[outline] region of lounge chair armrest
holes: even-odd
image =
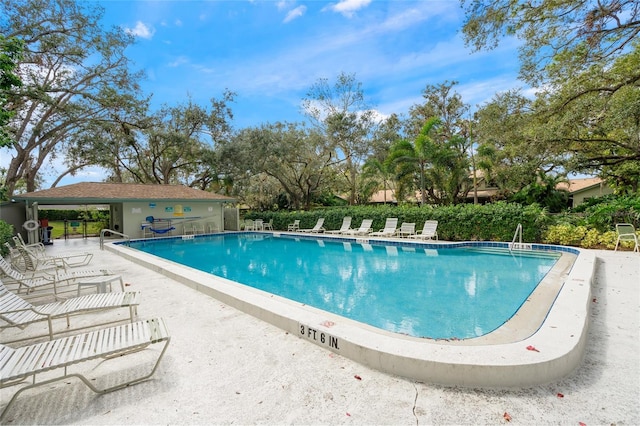
[[[41,315],[50,316],[51,314],[38,311],[35,306],[30,306],[32,307],[26,307],[18,309],[4,310],[0,311],[0,316],[7,314],[11,314],[16,313],[31,311]]]

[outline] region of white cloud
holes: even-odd
[[[295,8],[289,11],[286,16],[283,22],[287,23],[299,17],[303,16],[306,11],[307,7],[302,5]]]
[[[507,64],[518,59],[514,54],[515,42],[505,43],[491,52],[483,51],[472,54],[465,46],[460,34],[449,34],[447,38],[440,37],[431,39],[427,36],[413,48],[395,50],[376,40],[388,40],[405,31],[423,27],[429,28],[461,18],[455,2],[415,2],[406,7],[395,8],[380,19],[367,20],[362,27],[350,26],[337,31],[329,28],[300,39],[297,43],[280,45],[275,49],[236,61],[218,60],[190,64],[194,75],[187,80],[196,80],[205,75],[202,90],[218,90],[217,82],[224,81],[226,87],[230,87],[247,97],[256,96],[276,99],[297,107],[306,90],[319,78],[333,79],[339,72],[353,73],[372,96],[371,101],[382,118],[392,113],[406,113],[411,106],[423,102],[421,94],[427,84],[438,84],[447,80],[467,81],[471,78],[473,82],[456,86],[464,101],[474,107],[488,100],[496,91],[511,88],[517,83],[517,76],[506,72],[512,67]],[[493,68],[493,76],[484,76],[486,68]],[[506,64],[495,68],[493,62]]]
[[[139,37],[146,39],[151,39],[155,33],[155,28],[148,26],[141,21],[137,21],[134,28],[130,28],[126,27],[124,28],[125,32],[133,35]]]
[[[331,10],[335,12],[339,13],[348,18],[352,17],[355,12],[367,6],[371,3],[371,0],[341,0],[335,4],[331,4],[322,10]]]
[[[402,31],[408,27],[417,27],[432,19],[438,19],[442,15],[448,15],[456,7],[445,1],[445,6],[437,7],[419,3],[410,9],[402,8],[399,13],[392,13],[382,21],[375,21],[362,28],[350,28],[338,34],[334,31],[326,31],[293,45],[283,46],[273,51],[232,64],[218,64],[203,63],[200,70],[215,69],[219,81],[225,81],[228,86],[250,93],[260,92],[265,96],[284,96],[284,94],[304,90],[320,77],[333,77],[340,70],[347,72],[358,70],[357,75],[359,79],[376,79],[382,74],[400,72],[406,68],[412,69],[410,62],[400,66],[397,60],[404,60],[396,55],[390,58],[380,54],[374,49],[365,47],[367,41],[374,41],[378,38]],[[363,69],[363,62],[368,65]],[[256,74],[256,67],[261,70]]]
[[[413,7],[400,10],[400,12],[392,14],[383,21],[375,25],[371,30],[378,33],[395,32],[400,32],[408,28],[418,25],[429,20],[437,20],[438,25],[442,25],[443,21],[447,21],[456,22],[459,13],[457,5],[447,2],[431,2],[427,3],[418,3]]]
[[[281,0],[276,2],[276,6],[278,10],[285,10],[289,8],[291,6],[295,4],[295,0]]]
[[[169,63],[168,66],[171,67],[177,67],[181,65],[189,63],[189,61],[187,57],[183,56],[179,56],[175,61]]]
[[[175,21],[175,25],[179,27],[182,27],[183,23],[180,19],[176,19]]]
[[[456,91],[460,94],[465,102],[470,105],[472,111],[476,110],[492,100],[496,94],[501,93],[518,88],[521,84],[515,75],[502,74],[480,80],[462,84],[455,87]]]
[[[390,114],[386,114],[377,109],[372,109],[368,111],[372,114],[373,122],[380,123],[389,118]]]

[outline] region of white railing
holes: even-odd
[[[104,248],[104,241],[105,233],[109,232],[111,234],[119,235],[129,243],[131,238],[127,235],[113,230],[107,229],[102,229],[100,233],[100,249],[103,250]]]
[[[516,239],[518,239],[519,247],[522,247],[522,225],[519,223],[514,234],[514,236],[510,245],[509,246],[509,250],[511,251],[515,245]]]

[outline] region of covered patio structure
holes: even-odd
[[[98,182],[84,182],[17,195],[12,198],[13,209],[23,203],[25,215],[23,221],[20,214],[13,224],[17,231],[26,231],[29,242],[41,241],[41,233],[38,228],[38,208],[47,205],[109,205],[109,229],[133,238],[144,237],[175,233],[180,234],[190,233],[197,229],[207,232],[222,231],[226,229],[237,229],[238,217],[237,209],[228,209],[228,205],[237,202],[234,198],[181,185],[160,185]]]

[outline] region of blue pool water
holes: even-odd
[[[511,318],[555,263],[559,255],[531,255],[506,251],[502,254],[462,248],[433,249],[348,243],[323,239],[300,239],[262,234],[230,234],[201,237],[187,240],[177,239],[132,242],[130,247],[243,284],[386,330],[418,337],[441,339],[461,339],[481,336],[494,330]]]

